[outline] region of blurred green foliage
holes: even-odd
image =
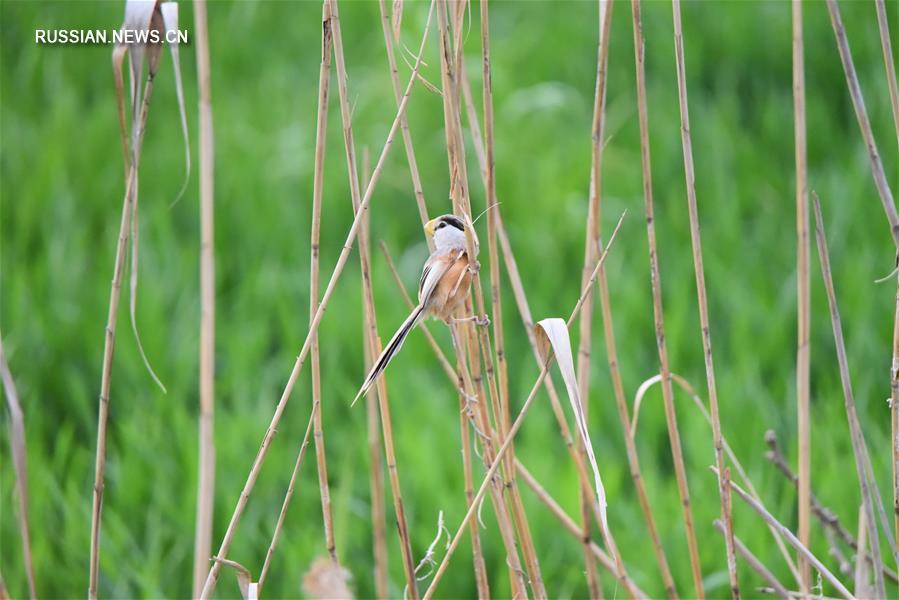
[[[0,165],[3,339],[26,417],[34,553],[40,594],[49,597],[81,596],[87,587],[91,495],[101,355],[123,182],[109,46],[35,46],[35,28],[118,28],[122,6],[107,2],[0,2]],[[693,143],[723,430],[774,513],[791,527],[796,524],[794,491],[764,459],[763,431],[774,428],[795,462],[795,233],[790,10],[788,2],[690,2],[683,6]],[[216,492],[214,548],[218,544],[307,328],[310,215],[321,10],[315,2],[215,2],[209,7],[216,165]],[[166,53],[153,97],[141,171],[139,327],[148,356],[170,391],[162,395],[143,366],[122,309],[113,372],[101,565],[102,597],[189,596],[197,464],[199,228],[196,172],[182,201],[171,205],[184,180],[183,154],[170,60]],[[596,64],[597,8],[595,2],[501,2],[491,5],[498,194],[535,317],[567,315],[579,294],[590,158],[590,128]],[[826,8],[820,1],[805,5],[810,187],[821,195],[856,395],[882,492],[889,494],[889,421],[886,404],[895,288],[872,283],[894,267],[894,252],[848,95]],[[606,234],[625,208],[630,212],[607,264],[621,367],[628,396],[657,369],[642,200],[630,6],[619,1],[613,14],[601,217]],[[647,2],[644,11],[654,186],[668,345],[672,367],[706,395],[680,145],[670,3]],[[338,550],[361,598],[373,595],[365,409],[347,406],[363,376],[359,266],[354,253],[321,326],[325,429]],[[422,336],[414,333],[388,372],[399,468],[416,557],[431,541],[440,509],[453,530],[464,513],[457,398]],[[859,497],[818,261],[812,246],[812,383],[814,491],[854,529]],[[591,429],[609,498],[609,519],[633,578],[655,597],[663,592],[628,471],[597,312],[590,400]],[[378,156],[395,113],[376,3],[346,2],[341,13],[357,147]],[[309,368],[304,369],[229,555],[258,574],[309,412]],[[638,443],[655,514],[681,594],[693,593],[660,395],[654,387],[641,414]],[[708,593],[727,595],[723,543],[710,524],[718,509],[710,433],[696,410],[679,394],[678,407]],[[426,254],[402,145],[395,143],[372,202],[372,238],[387,241],[411,290]],[[896,146],[873,2],[842,2],[842,10],[869,112],[893,190],[899,189]],[[324,549],[314,461],[308,455],[266,590],[271,597],[299,596],[301,574]],[[523,461],[572,515],[578,514],[576,477],[544,396],[533,408],[516,446]],[[581,549],[527,490],[522,491],[548,589],[553,597],[586,596]],[[437,215],[449,209],[441,98],[419,85],[407,110],[430,211]],[[335,89],[329,121],[322,242],[323,278],[329,276],[352,218]],[[2,427],[0,570],[13,598],[26,595],[6,428]],[[513,406],[518,407],[538,373],[508,287],[502,288]],[[736,533],[785,581],[791,580],[768,531],[753,514],[736,506]],[[381,255],[372,259],[380,332],[387,337],[406,315]],[[505,556],[488,508],[482,537],[494,595],[508,596]],[[439,589],[443,598],[475,595],[468,542],[464,541]],[[182,53],[193,151],[196,147],[196,71],[192,46]],[[407,2],[401,42],[417,48],[428,5]],[[477,10],[464,44],[472,81],[480,80]],[[388,514],[391,582],[398,597],[403,585],[392,515]],[[432,34],[424,76],[439,83],[439,62]],[[742,564],[739,573],[747,595],[762,582]],[[237,597],[234,578],[226,571],[216,594]],[[473,205],[484,207],[482,184],[472,177]],[[816,525],[813,549],[827,558],[827,547]],[[192,6],[182,4],[182,25],[192,32]],[[896,33],[897,2],[886,3]],[[622,594],[603,572],[605,592]],[[449,349],[449,335],[435,326],[439,341]],[[470,174],[478,173],[469,147]]]

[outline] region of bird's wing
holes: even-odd
[[[437,285],[447,271],[465,254],[465,250],[451,250],[450,252],[442,254],[434,254],[427,260],[424,266],[420,281],[418,298],[420,305],[426,305]]]

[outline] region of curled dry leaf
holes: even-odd
[[[607,503],[604,488],[590,438],[576,379],[568,329],[565,321],[560,318],[549,318],[539,321],[535,327],[538,346],[543,360],[548,360],[550,346],[554,354],[567,390],[571,407],[574,414],[578,433],[585,449],[593,471],[597,501],[603,528],[608,530],[607,515]]]

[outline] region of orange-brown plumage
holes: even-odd
[[[353,403],[367,392],[400,349],[406,337],[425,316],[432,316],[450,324],[456,311],[462,306],[469,293],[472,274],[471,263],[466,249],[465,222],[454,215],[444,215],[429,222],[425,227],[426,234],[434,239],[435,249],[424,265],[419,285],[418,305],[399,328],[374,363]]]

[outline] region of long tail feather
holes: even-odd
[[[389,363],[402,347],[403,343],[407,336],[421,320],[424,315],[424,307],[420,304],[412,312],[396,332],[390,341],[375,361],[364,383],[351,404],[354,405],[359,398],[365,396],[377,379],[384,371]]]

